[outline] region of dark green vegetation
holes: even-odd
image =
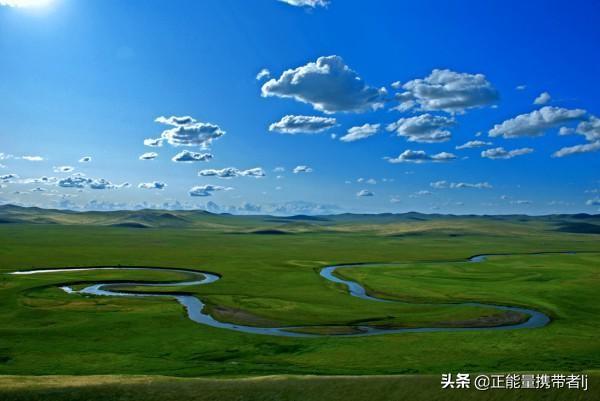
[[[465,390],[441,390],[439,376],[419,376],[405,375],[401,376],[338,377],[324,376],[274,376],[244,379],[188,379],[148,376],[42,377],[0,377],[0,399],[14,401],[180,401],[320,401],[334,400],[355,401],[462,401],[466,399],[478,401],[552,401],[561,400],[578,401],[597,400],[597,392],[564,389],[552,391],[532,390],[500,390],[478,391],[473,389]],[[589,385],[592,390],[600,387],[600,375],[589,376]]]
[[[428,325],[485,325],[496,311],[463,306],[447,307],[434,304],[471,301],[523,306],[540,310],[553,317],[552,323],[542,329],[445,333],[410,333],[369,337],[297,339],[243,334],[199,325],[188,320],[179,304],[161,299],[122,299],[68,295],[55,287],[60,283],[139,280],[158,281],[181,279],[180,273],[148,272],[80,272],[25,276],[0,275],[0,374],[25,375],[155,374],[175,376],[237,376],[279,374],[369,375],[382,374],[438,374],[442,372],[585,371],[600,367],[600,235],[594,233],[600,225],[600,217],[585,215],[536,217],[516,216],[466,217],[411,214],[397,215],[344,215],[318,218],[306,217],[283,218],[259,216],[237,217],[195,212],[147,211],[81,214],[12,207],[0,207],[0,272],[37,268],[115,265],[176,267],[211,271],[223,275],[217,283],[190,288],[169,288],[165,291],[193,291],[206,300],[212,313],[222,320],[265,326],[338,324],[341,332],[359,324],[405,327]],[[400,262],[404,265],[340,270],[341,274],[363,283],[370,291],[381,296],[430,305],[386,304],[351,298],[342,287],[326,281],[316,271],[326,265],[358,262]],[[550,251],[581,251],[576,255],[540,255],[498,256],[479,264],[463,262],[474,254],[530,253]]]

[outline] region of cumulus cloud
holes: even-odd
[[[329,4],[329,0],[279,0],[279,1],[295,7],[307,7],[312,8],[321,7],[325,7]]]
[[[553,152],[553,157],[559,158],[576,154],[587,153],[593,152],[600,151],[600,140],[598,141],[585,144],[576,145],[568,147],[564,147],[554,153]]]
[[[153,160],[157,158],[159,156],[158,153],[154,152],[147,152],[139,156],[139,160]]]
[[[591,206],[600,206],[600,199],[599,197],[595,197],[597,198],[590,199],[586,201],[586,205]]]
[[[92,180],[86,177],[79,175],[72,175],[74,176],[63,178],[58,181],[57,185],[64,188],[83,188],[90,184]]]
[[[164,138],[148,138],[143,140],[143,142],[145,146],[154,147],[161,147],[163,146]]]
[[[198,174],[200,176],[214,176],[219,178],[228,179],[236,177],[245,177],[245,176],[258,178],[263,177],[267,174],[265,172],[262,168],[258,167],[245,170],[240,170],[236,168],[232,167],[228,167],[221,169],[207,169],[199,171]]]
[[[501,136],[505,138],[514,138],[530,136],[539,136],[544,134],[546,130],[572,121],[581,120],[587,112],[582,109],[568,109],[550,106],[546,106],[527,114],[522,114],[510,119],[506,120],[500,124],[496,124],[489,132],[489,137],[496,137]]]
[[[388,125],[386,129],[391,132],[396,132],[397,136],[406,138],[409,142],[428,143],[436,143],[448,141],[451,137],[451,132],[444,128],[452,126],[456,121],[452,118],[441,116],[437,116],[429,114],[424,114],[418,116],[407,118],[402,118],[395,122]]]
[[[295,134],[304,133],[313,134],[322,132],[331,128],[337,125],[337,122],[335,118],[331,118],[315,116],[295,115],[285,115],[280,121],[273,123],[269,126],[269,131],[287,134]]]
[[[17,183],[24,184],[38,184],[53,185],[57,183],[58,182],[58,178],[54,177],[50,177],[42,176],[43,177],[35,178],[28,178],[22,179]]]
[[[202,186],[196,186],[190,189],[189,195],[193,197],[203,197],[212,196],[212,193],[218,191],[226,191],[234,189],[230,187],[217,186],[213,185],[204,185]]]
[[[0,182],[5,183],[9,183],[16,179],[20,177],[17,174],[11,173],[10,174],[0,175]]]
[[[295,174],[306,173],[312,173],[313,171],[314,170],[310,167],[303,165],[298,165],[293,169],[293,173]]]
[[[173,162],[181,162],[188,163],[202,161],[210,161],[214,156],[209,153],[204,153],[192,152],[185,150],[175,155],[172,159]]]
[[[44,159],[44,158],[40,156],[36,156],[26,155],[25,156],[21,156],[22,161],[23,160],[36,162],[45,160]]]
[[[366,179],[364,178],[358,178],[356,181],[359,183],[365,183],[371,185],[376,185],[378,181],[373,178]],[[385,179],[384,180],[385,182]]]
[[[218,125],[210,123],[199,122],[195,119],[189,116],[185,116],[179,117],[175,116],[167,117],[161,116],[156,118],[155,122],[172,126],[172,128],[163,131],[161,135],[161,139],[168,142],[171,146],[196,146],[206,149],[215,140],[226,134]],[[151,140],[146,140],[145,144],[151,143]]]
[[[567,135],[575,133],[584,136],[588,143],[584,144],[580,144],[568,147],[564,147],[554,153],[552,157],[563,157],[577,154],[595,152],[600,150],[600,119],[595,116],[590,116],[588,119],[580,122],[575,129],[565,127],[561,127],[560,132],[561,135]]]
[[[479,140],[472,140],[474,141],[469,141],[465,143],[462,145],[457,146],[454,148],[458,150],[476,148],[493,145],[491,144],[493,143]]]
[[[70,166],[56,166],[54,167],[53,168],[53,172],[58,173],[67,173],[71,172],[75,170],[74,167]]]
[[[575,133],[575,129],[574,128],[566,127],[561,127],[559,130],[559,135],[561,136],[565,136],[570,135]]]
[[[122,187],[123,186],[118,186],[113,184],[109,181],[105,179],[101,178],[99,179],[92,179],[90,183],[89,182],[89,187],[96,190],[113,189],[118,187]],[[128,185],[126,184],[121,184],[124,185]]]
[[[261,80],[268,78],[270,78],[270,72],[268,69],[264,68],[259,71],[256,76],[256,80],[260,81]]]
[[[544,105],[548,103],[551,99],[551,95],[547,92],[543,92],[535,99],[533,103],[536,105]]]
[[[600,119],[595,116],[591,116],[587,121],[583,121],[579,123],[576,129],[576,133],[585,136],[586,140],[590,141],[595,141],[600,140]]]
[[[346,142],[352,142],[363,139],[367,138],[376,134],[379,130],[380,124],[367,124],[360,126],[351,127],[344,136],[340,137],[339,141]]]
[[[356,196],[359,197],[373,197],[374,195],[375,194],[371,191],[364,189],[357,192]]]
[[[89,178],[82,174],[73,174],[72,176],[56,180],[56,185],[65,188],[76,188],[80,189],[84,188],[88,188],[96,190],[117,189],[128,187],[129,183],[118,184],[114,184],[103,178]],[[55,179],[53,178],[42,177],[41,179],[36,179],[36,182],[40,182],[49,184],[53,183]]]
[[[516,149],[508,151],[501,147],[496,147],[498,148],[489,149],[481,152],[481,157],[485,158],[494,159],[511,159],[515,157],[531,153],[535,150],[531,148],[524,148]]]
[[[357,73],[346,65],[341,57],[333,55],[326,57],[319,57],[316,62],[311,62],[303,66],[287,70],[277,79],[271,79],[262,86],[261,93],[263,97],[272,97],[291,98],[301,102],[311,104],[315,109],[326,113],[343,112],[360,112],[378,108],[382,106],[382,94],[379,89],[367,86]]]
[[[85,156],[81,158],[80,158],[78,162],[81,163],[87,163],[92,161],[92,157],[90,156]]]
[[[417,164],[429,162],[448,162],[456,159],[457,158],[454,154],[446,152],[442,152],[434,155],[429,155],[424,151],[405,150],[405,151],[395,158],[386,158],[387,162],[395,164],[400,163],[415,163]]]
[[[158,181],[154,181],[152,182],[140,183],[138,184],[138,188],[143,189],[155,189],[162,190],[168,185],[164,183]]]
[[[281,166],[278,166],[274,168],[273,171],[274,172],[276,173],[285,172],[285,168]]]
[[[498,92],[486,78],[483,74],[458,73],[447,69],[435,69],[428,77],[407,82],[401,87],[406,91],[396,96],[401,102],[400,108],[406,110],[416,107],[422,110],[433,111],[444,111],[450,113],[463,113],[466,109],[481,107],[495,103],[499,98]]]
[[[439,181],[430,183],[430,186],[437,189],[491,189],[494,187],[490,183],[486,182],[472,183],[460,182],[456,182]]]

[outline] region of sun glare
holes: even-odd
[[[45,7],[51,4],[53,0],[0,0],[0,5],[12,7],[18,7],[22,8],[29,7]]]

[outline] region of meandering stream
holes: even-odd
[[[158,297],[174,299],[183,306],[189,319],[199,324],[246,333],[291,337],[307,337],[340,336],[348,337],[403,333],[428,332],[446,332],[484,330],[511,330],[543,327],[549,323],[550,319],[546,314],[532,309],[473,302],[434,304],[441,306],[465,306],[484,307],[501,311],[510,311],[522,313],[530,317],[522,323],[504,325],[492,327],[431,327],[386,329],[367,326],[353,326],[357,331],[352,333],[340,334],[312,334],[295,332],[309,329],[314,326],[259,327],[242,325],[218,321],[205,311],[205,305],[201,299],[194,295],[188,295],[157,293],[148,292],[140,293],[128,292],[115,289],[117,287],[164,287],[206,285],[219,280],[221,276],[211,273],[180,269],[172,269],[148,267],[90,267],[86,268],[54,269],[19,271],[9,273],[15,275],[24,275],[99,270],[121,270],[166,271],[184,273],[194,278],[186,281],[151,283],[141,282],[98,283],[86,287],[80,290],[76,290],[69,286],[60,286],[61,289],[70,294],[123,297]],[[337,283],[347,286],[350,295],[369,301],[402,303],[403,302],[380,298],[369,295],[363,286],[356,282],[343,279],[335,275],[336,270],[349,268],[394,265],[399,264],[352,264],[329,266],[324,268],[319,271],[320,276],[331,282]],[[478,263],[484,261],[488,255],[476,255],[467,260],[472,263]]]

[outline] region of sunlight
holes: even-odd
[[[50,5],[54,0],[0,0],[0,5],[12,7],[46,7]]]

